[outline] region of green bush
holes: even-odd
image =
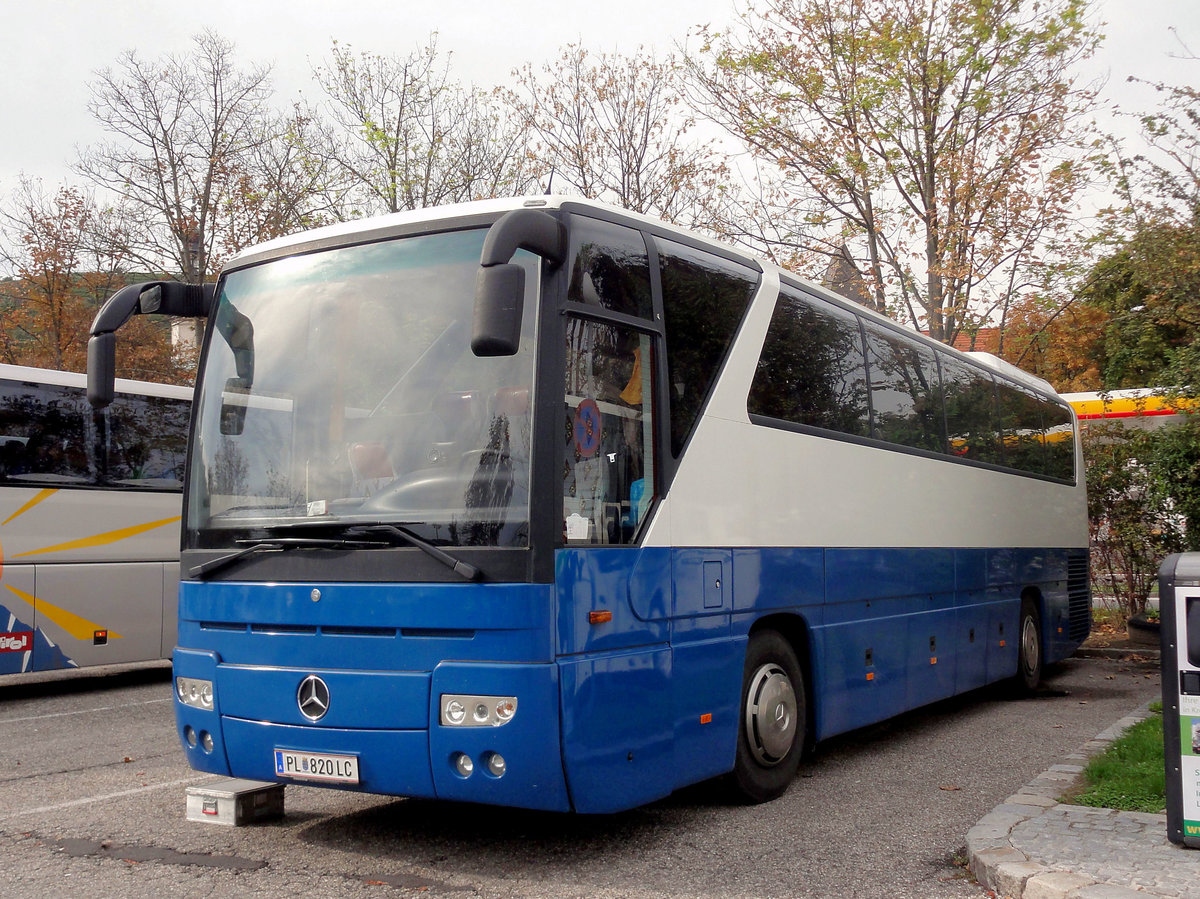
[[[1188,498],[1188,491],[1200,492],[1200,482],[1194,477],[1181,478],[1174,474],[1176,462],[1189,450],[1200,457],[1200,432],[1192,422],[1148,431],[1111,424],[1091,427],[1084,434],[1083,442],[1088,494],[1088,509],[1094,589],[1115,597],[1129,617],[1145,611],[1147,597],[1156,589],[1157,569],[1166,556],[1186,548],[1184,518],[1178,510]],[[1199,528],[1192,530],[1194,540],[1200,533]]]

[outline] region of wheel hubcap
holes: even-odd
[[[795,693],[788,674],[777,664],[769,663],[760,667],[751,679],[745,712],[745,723],[748,742],[755,759],[761,764],[768,767],[780,764],[793,745],[798,727],[798,707]]]
[[[1036,625],[1032,617],[1027,617],[1023,620],[1021,640],[1026,673],[1031,675],[1037,670],[1039,663],[1039,642]]]

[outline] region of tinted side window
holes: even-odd
[[[1045,473],[1049,476],[1071,481],[1075,479],[1074,431],[1069,407],[1043,399],[1042,407],[1046,446]]]
[[[699,417],[701,410],[758,283],[759,275],[750,268],[703,252],[662,240],[660,244],[660,261],[666,330],[672,452],[677,457]]]
[[[0,383],[0,479],[21,484],[43,484],[49,486],[88,485],[94,483],[96,476],[93,454],[92,411],[82,389],[16,382]]]
[[[1042,402],[1035,396],[1014,386],[1002,382],[997,384],[997,395],[1003,433],[1003,446],[1004,462],[1007,466],[1042,475],[1045,470],[1043,443]]]
[[[571,220],[569,258],[571,262],[568,296],[569,301],[601,306],[612,311],[645,318],[652,318],[652,301],[649,259],[643,235],[636,230],[575,215]]]
[[[857,317],[836,307],[819,305],[794,293],[781,292],[770,325],[748,400],[748,412],[754,414],[859,436],[868,436],[869,414],[865,365]]]
[[[123,486],[177,490],[182,488],[186,454],[186,442],[190,403],[184,400],[118,394],[107,410],[108,429],[106,451],[107,466],[106,479],[114,486]]]
[[[988,373],[942,354],[941,359],[949,449],[951,454],[967,459],[996,464],[1004,464],[999,447],[994,382]]]
[[[945,450],[944,424],[939,376],[933,351],[905,341],[881,329],[866,324],[866,332],[873,417],[873,436],[878,439],[910,447],[941,452]]]

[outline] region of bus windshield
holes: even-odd
[[[522,547],[528,542],[531,421],[538,272],[536,257],[520,251],[513,261],[526,266],[526,292],[520,351],[514,356],[479,358],[470,349],[475,281],[485,230],[467,230],[400,238],[289,257],[227,273],[220,288],[199,393],[188,502],[187,545],[196,548],[225,547],[276,528],[397,524],[438,545]]]

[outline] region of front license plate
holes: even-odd
[[[274,753],[275,761],[275,769],[277,776],[306,780],[335,783],[354,784],[359,783],[358,759],[354,756],[313,753],[275,749]]]

